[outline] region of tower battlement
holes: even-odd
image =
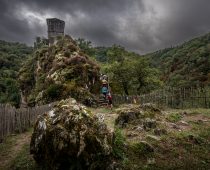
[[[62,20],[55,18],[48,18],[47,20],[46,18],[48,29],[48,35],[49,45],[51,45],[55,43],[56,39],[56,37],[60,35],[64,35],[65,22]]]

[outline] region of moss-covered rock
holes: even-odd
[[[91,102],[95,100],[93,95],[98,93],[100,89],[99,72],[99,66],[85,54],[81,52],[75,41],[69,36],[65,36],[63,37],[59,37],[57,43],[54,45],[49,47],[45,46],[41,47],[34,52],[33,56],[21,69],[19,73],[19,78],[20,86],[27,103],[29,103],[29,99],[34,99],[34,101],[30,101],[30,103],[41,104],[49,103],[55,101],[61,100],[70,96],[84,103],[87,103],[87,99],[91,98]]]
[[[152,118],[156,117],[156,116],[161,114],[161,111],[155,105],[151,104],[147,103],[149,104],[137,105],[129,104],[131,105],[125,105],[117,109],[117,112],[119,115],[116,120],[115,123],[121,127],[124,127],[128,124],[144,124],[145,128],[152,128],[156,127],[156,122]]]
[[[112,154],[112,141],[113,135],[107,128],[106,124],[99,121],[97,117],[92,114],[86,107],[82,105],[77,103],[75,99],[70,98],[70,99],[60,101],[51,111],[39,117],[35,125],[33,134],[31,140],[31,144],[30,149],[37,163],[41,166],[46,169],[106,169],[109,165],[111,160]]]

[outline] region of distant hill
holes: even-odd
[[[168,85],[175,86],[186,86],[197,85],[197,84],[201,85],[210,84],[210,33],[205,35],[191,40],[179,46],[172,48],[163,49],[153,53],[144,56],[150,58],[152,65],[160,69],[162,73],[161,79]]]
[[[20,97],[19,89],[17,81],[17,75],[22,63],[28,58],[29,54],[31,54],[33,49],[32,48],[25,45],[26,44],[8,42],[1,40],[0,41],[0,103],[9,103],[13,105],[18,106]]]

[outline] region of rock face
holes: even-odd
[[[74,99],[70,98],[70,99],[60,101],[51,111],[39,117],[35,125],[33,134],[31,140],[30,150],[36,162],[40,165],[45,169],[105,169],[109,166],[112,153],[112,141],[113,135],[107,128],[106,124],[103,123],[95,116],[82,105],[78,104]]]

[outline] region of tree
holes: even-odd
[[[78,38],[76,41],[76,42],[79,47],[84,53],[90,55],[88,56],[94,57],[95,55],[95,50],[92,46],[92,45],[91,41],[86,40],[82,38]]]
[[[159,87],[163,84],[162,83],[158,77],[159,72],[158,71],[157,69],[151,67],[148,60],[144,58],[138,58],[137,60],[132,62],[132,67],[133,81],[134,87],[136,84],[136,91],[138,94],[142,93],[146,93]]]
[[[124,94],[129,95],[129,91],[131,87],[132,77],[131,79],[132,71],[134,70],[130,69],[129,62],[125,62],[119,63],[115,62],[117,63],[113,63],[109,70],[112,74],[113,75],[109,78],[111,78],[111,82],[116,85],[118,85],[118,88],[122,89]]]
[[[126,51],[123,47],[114,45],[109,49],[107,53],[108,58],[108,62],[104,67],[103,65],[103,70],[109,75],[110,79],[110,83],[112,87],[112,91],[119,93],[123,93],[127,95],[132,94],[136,94],[145,93],[150,91],[160,86],[161,82],[158,77],[158,73],[157,69],[153,68],[152,69],[148,60],[134,53]]]
[[[123,62],[125,58],[126,52],[124,48],[124,47],[119,46],[115,45],[114,45],[107,51],[107,55],[108,61],[109,63],[118,62]]]

